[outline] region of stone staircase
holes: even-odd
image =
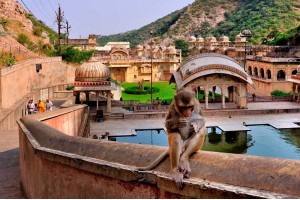
[[[110,118],[110,119],[114,120],[119,119],[124,119],[124,113],[111,113]]]

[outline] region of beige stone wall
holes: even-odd
[[[254,93],[258,95],[265,96],[270,96],[272,91],[276,90],[280,90],[286,92],[291,92],[292,90],[292,83],[282,80],[277,81],[277,75],[278,71],[282,70],[286,73],[285,74],[286,79],[292,75],[293,70],[296,70],[299,63],[280,62],[276,62],[276,58],[271,61],[248,60],[247,63],[247,73],[251,76],[254,83],[255,85],[255,89],[251,88],[251,86],[247,86],[249,94],[250,93]],[[271,73],[271,77],[269,80],[267,72],[269,69]],[[250,70],[250,66],[252,71],[252,75],[251,75]],[[255,74],[255,69],[257,72],[257,74]],[[263,71],[263,76],[262,73],[262,69]]]
[[[74,82],[75,74],[75,68],[66,64],[62,62],[60,56],[55,58],[33,59],[23,62],[17,64],[11,67],[0,69],[0,78],[1,94],[0,105],[2,109],[6,109],[11,107],[25,96],[30,93],[34,90],[38,88],[47,88],[53,85],[60,85],[69,83]],[[38,73],[36,70],[36,64],[42,64],[42,68]]]

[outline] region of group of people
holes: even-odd
[[[41,113],[45,112],[46,111],[52,111],[53,103],[48,99],[47,98],[45,102],[44,102],[41,100],[38,101],[38,103],[34,103],[32,99],[30,101],[29,99],[27,106],[28,114]]]

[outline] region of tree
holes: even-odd
[[[181,49],[182,53],[183,58],[184,57],[187,57],[189,50],[189,43],[185,40],[181,39],[177,39],[175,40],[174,41],[174,42],[176,49]]]

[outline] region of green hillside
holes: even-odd
[[[106,44],[108,42],[129,41],[131,44],[131,46],[135,46],[142,42],[150,37],[150,31],[153,30],[154,32],[154,37],[159,36],[161,36],[167,32],[171,26],[175,23],[185,10],[187,8],[185,8],[176,11],[164,17],[159,19],[156,21],[137,30],[135,30],[123,33],[106,36],[103,36],[98,39],[98,44],[102,46]]]
[[[154,22],[139,29],[123,33],[107,36],[99,37],[98,44],[103,45],[110,41],[129,41],[132,47],[148,39],[150,30],[154,31],[156,36],[160,37],[162,41],[167,38],[172,40],[175,38],[187,38],[192,35],[205,37],[210,34],[219,37],[224,34],[228,36],[232,42],[237,34],[242,30],[246,28],[252,31],[253,35],[250,41],[254,44],[266,43],[266,41],[273,41],[274,37],[272,35],[278,36],[299,26],[300,18],[300,2],[297,0],[217,0],[213,1],[207,0],[196,0],[194,3],[180,10],[174,12]]]

